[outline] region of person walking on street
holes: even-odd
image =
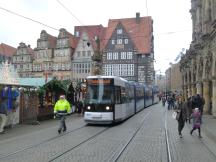
[[[0,96],[0,119],[1,117],[0,124],[0,133],[4,133],[4,128],[6,124],[8,116],[7,117],[8,113],[7,106],[7,100],[5,98],[1,98]]]
[[[188,97],[186,103],[187,101],[187,110],[186,108],[187,112],[187,117],[189,124],[191,123],[190,116],[191,118],[192,110],[192,98],[190,97]]]
[[[193,131],[197,129],[198,129],[199,137],[200,138],[202,138],[201,133],[201,114],[199,110],[199,108],[195,108],[194,112],[192,113],[191,117],[193,120],[193,127],[191,131],[190,132],[191,136],[193,132]]]
[[[181,139],[182,137],[182,131],[184,127],[187,116],[186,111],[186,103],[185,101],[184,103],[182,98],[180,98],[177,105],[177,111],[176,109],[177,114],[177,118],[176,118],[178,122],[178,132]]]
[[[165,106],[166,100],[165,96],[162,96],[162,105]]]
[[[201,121],[202,123],[202,118],[204,103],[205,105],[205,99],[200,95],[198,94],[194,97],[193,102],[194,108],[199,108],[199,110],[201,114]]]
[[[71,109],[69,102],[65,99],[65,95],[61,95],[59,100],[56,103],[54,107],[54,115],[60,118],[60,125],[58,131],[59,135],[63,129],[63,132],[65,132],[67,128],[66,125],[65,121],[66,117],[66,115],[70,113]]]

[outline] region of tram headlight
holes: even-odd
[[[106,110],[110,110],[110,107],[108,106],[106,106]]]
[[[87,106],[87,109],[90,110],[92,108],[89,106]]]

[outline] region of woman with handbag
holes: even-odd
[[[182,131],[184,127],[186,119],[187,119],[187,113],[186,111],[187,105],[186,101],[185,103],[182,98],[179,98],[179,100],[177,106],[177,111],[176,109],[177,114],[176,119],[178,122],[178,132],[181,139],[182,137]]]

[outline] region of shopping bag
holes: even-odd
[[[177,112],[175,110],[172,115],[173,119],[176,119],[177,115]]]

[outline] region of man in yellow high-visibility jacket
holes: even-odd
[[[67,114],[70,113],[71,109],[69,102],[66,100],[64,95],[61,95],[59,100],[56,103],[54,107],[54,115],[60,117],[60,125],[58,131],[59,135],[61,132],[63,128],[63,132],[66,131],[67,127],[66,129],[65,119]]]

